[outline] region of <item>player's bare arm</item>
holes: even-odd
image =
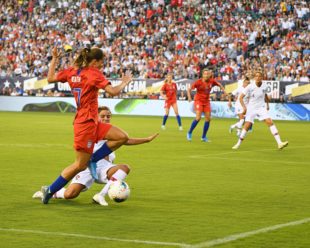
[[[191,102],[192,101],[191,92],[191,88],[188,88],[187,91],[188,101]]]
[[[232,106],[233,96],[234,98],[233,94],[229,94],[228,99],[228,107],[231,108]]]
[[[119,94],[125,87],[126,86],[132,81],[132,74],[129,72],[128,72],[122,76],[122,80],[121,84],[118,85],[114,87],[110,85],[107,85],[104,90],[112,96],[114,96],[119,95]]]
[[[243,100],[245,95],[242,93],[241,94],[239,99],[244,111],[243,110],[243,114],[245,114],[247,110],[246,105],[245,106],[244,100]]]
[[[52,51],[52,59],[49,68],[47,79],[48,83],[52,83],[57,82],[57,76],[55,72],[56,67],[60,53],[58,51],[57,47],[54,47]]]
[[[220,82],[216,81],[218,85],[221,89],[222,90],[224,95],[228,95],[227,94],[224,87],[223,86]]]
[[[126,144],[124,145],[137,145],[151,142],[153,140],[160,134],[158,133],[156,133],[148,137],[144,138],[129,138]]]
[[[270,99],[268,95],[266,94],[265,93],[265,97],[266,107],[268,111],[269,109],[269,105]]]

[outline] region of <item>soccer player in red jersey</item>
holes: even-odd
[[[77,112],[74,121],[74,146],[76,154],[75,162],[63,170],[60,176],[49,186],[43,186],[41,190],[43,194],[42,202],[46,205],[53,194],[62,188],[78,173],[86,169],[91,158],[96,162],[101,158],[106,156],[128,141],[128,135],[122,130],[109,124],[99,122],[98,111],[98,90],[103,89],[111,95],[118,95],[131,80],[132,78],[131,74],[127,74],[123,76],[121,85],[113,87],[100,71],[103,67],[104,55],[101,49],[97,48],[84,48],[79,54],[75,60],[74,65],[57,73],[55,72],[57,61],[60,55],[55,47],[52,52],[52,60],[49,69],[47,79],[49,83],[58,82],[68,82],[74,95],[77,108]],[[92,157],[93,148],[95,143],[103,139],[109,140],[103,146],[99,154]]]
[[[179,131],[183,130],[181,122],[181,119],[178,112],[177,99],[177,87],[176,83],[172,80],[172,75],[168,74],[160,91],[160,95],[165,99],[165,107],[164,105],[165,110],[165,114],[163,118],[162,127],[163,130],[165,130],[165,125],[168,118],[169,114],[170,107],[172,107],[175,113],[179,127]]]
[[[206,136],[209,128],[211,116],[211,112],[210,99],[209,100],[211,90],[213,86],[219,86],[226,95],[225,90],[223,86],[218,82],[212,78],[213,73],[209,70],[205,69],[202,72],[202,77],[193,83],[190,88],[187,89],[188,99],[189,103],[192,101],[191,92],[192,90],[196,89],[197,91],[194,98],[194,106],[196,113],[196,117],[192,123],[190,128],[187,134],[187,140],[192,141],[192,133],[195,128],[200,120],[203,112],[205,116],[205,121],[202,135],[201,140],[204,142],[210,142]]]

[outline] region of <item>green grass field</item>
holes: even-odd
[[[257,122],[254,126],[254,132],[249,134],[239,150],[233,152],[231,148],[237,140],[236,135],[228,133],[228,126],[236,120],[213,119],[208,135],[212,143],[201,143],[202,121],[195,129],[192,142],[186,141],[186,131],[193,119],[183,118],[184,132],[178,131],[175,118],[168,118],[167,130],[160,131],[161,117],[141,117],[113,116],[113,123],[127,131],[131,137],[143,137],[159,131],[159,137],[151,143],[139,146],[131,146],[123,147],[117,151],[116,163],[128,163],[132,169],[127,181],[131,188],[131,196],[129,200],[120,204],[111,202],[107,208],[92,203],[92,196],[101,189],[102,185],[96,185],[76,199],[68,201],[52,199],[48,205],[43,205],[40,201],[31,198],[33,193],[43,185],[50,184],[59,174],[63,168],[73,162],[74,156],[72,145],[73,141],[72,114],[40,113],[18,113],[0,112],[0,159],[1,163],[0,206],[0,247],[68,247],[125,247],[145,248],[160,247],[202,247],[283,248],[310,247],[310,122],[276,122],[283,140],[289,140],[289,146],[281,151],[277,150],[276,143],[265,124]]]

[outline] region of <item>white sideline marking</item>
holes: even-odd
[[[184,243],[164,242],[153,241],[141,240],[137,240],[123,239],[113,238],[102,236],[98,236],[79,234],[70,233],[54,232],[50,232],[34,230],[28,230],[9,228],[0,228],[0,231],[8,232],[27,233],[46,235],[71,237],[91,239],[100,240],[114,241],[132,243],[137,243],[150,245],[173,246],[184,248],[205,248],[227,243],[251,236],[276,230],[281,229],[286,227],[295,226],[303,224],[310,222],[310,218],[306,218],[301,220],[276,225],[263,228],[247,232],[231,235],[225,237],[204,242],[192,245]]]
[[[121,239],[102,236],[98,236],[79,234],[70,233],[56,232],[50,232],[35,230],[28,230],[9,228],[0,228],[0,231],[10,232],[25,233],[37,234],[41,235],[56,236],[73,237],[80,238],[93,239],[98,240],[115,241],[119,242],[136,243],[151,245],[168,246],[174,246],[184,248],[189,248],[192,246],[191,245],[183,243],[165,242],[151,241],[143,240],[139,240]]]
[[[191,246],[191,248],[202,248],[211,247],[222,244],[231,242],[240,239],[259,234],[264,233],[265,233],[283,228],[291,226],[294,226],[304,224],[310,222],[310,218],[300,220],[286,223],[267,227],[264,228],[251,231],[232,235],[227,236],[223,238],[216,239],[204,242],[194,245]]]

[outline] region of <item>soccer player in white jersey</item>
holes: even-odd
[[[240,136],[241,131],[245,120],[245,116],[243,113],[243,108],[240,102],[240,97],[244,89],[250,84],[250,80],[248,76],[245,76],[242,85],[232,92],[232,95],[236,98],[235,107],[235,112],[239,119],[239,121],[234,124],[230,126],[229,130],[230,134],[236,127],[237,129],[237,136]],[[244,100],[245,105],[247,106],[249,98],[248,97],[244,97],[243,102]],[[230,97],[229,100],[228,106],[230,107],[232,106],[231,99]]]
[[[98,161],[96,171],[97,169],[98,180],[95,180],[91,174],[91,172],[88,168],[83,171],[79,173],[72,179],[71,183],[67,188],[63,188],[56,192],[53,196],[53,198],[60,199],[72,199],[78,197],[80,193],[86,191],[92,186],[94,182],[105,185],[101,192],[93,197],[93,201],[103,206],[108,206],[108,204],[105,200],[105,196],[108,190],[111,183],[116,180],[124,180],[129,173],[130,169],[128,165],[124,164],[113,164],[113,160],[115,159],[115,154],[114,152],[106,157]],[[129,138],[125,145],[134,145],[143,144],[151,141],[157,137],[159,133],[157,133],[145,138]],[[99,116],[100,120],[105,123],[110,123],[111,116],[111,112],[109,108],[105,106],[98,108]],[[106,141],[102,140],[95,144],[94,152],[100,148]],[[39,198],[41,199],[43,195],[41,191],[37,191],[33,196],[33,198]]]
[[[267,94],[267,90],[266,85],[262,83],[263,76],[262,72],[259,71],[255,73],[255,84],[249,84],[244,90],[240,97],[240,102],[243,108],[243,113],[246,113],[245,122],[244,126],[239,137],[238,142],[231,149],[238,149],[245,137],[250,127],[254,123],[254,119],[257,118],[264,121],[269,127],[271,132],[276,140],[279,149],[282,149],[288,145],[288,141],[282,142],[280,136],[276,127],[269,115],[268,111],[269,109],[269,98]],[[249,98],[249,102],[247,106],[244,104],[244,99],[247,95]]]

